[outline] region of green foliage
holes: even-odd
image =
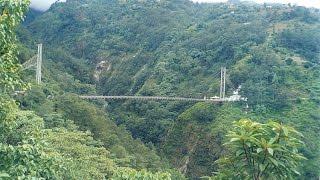
[[[16,42],[15,29],[19,24],[22,19],[23,21],[24,13],[28,10],[29,0],[20,0],[22,1],[14,0],[1,0],[0,3],[0,48],[1,46],[0,53],[0,89],[1,92],[8,90],[13,90],[16,86],[20,86],[23,84],[20,78],[18,73],[21,67],[16,63],[18,62],[17,55],[17,47]]]
[[[217,171],[217,166],[215,162],[219,157],[223,155],[224,149],[222,143],[224,140],[225,133],[230,129],[232,122],[246,116],[239,108],[230,104],[226,104],[221,106],[214,104],[198,103],[184,112],[183,112],[170,128],[166,137],[162,150],[164,155],[169,159],[172,164],[185,174],[188,178],[196,178],[210,174],[215,171]],[[203,119],[208,119],[205,121],[201,120]],[[212,118],[209,121],[208,117]]]
[[[121,168],[123,169],[118,169],[116,173],[112,176],[111,180],[171,180],[171,175],[168,173],[159,173],[161,172],[155,173],[151,173],[145,170],[138,171],[131,169],[125,168]]]
[[[81,94],[128,95],[159,95],[193,97],[213,96],[218,94],[219,88],[219,68],[224,65],[228,68],[227,95],[231,95],[233,90],[242,85],[241,95],[248,97],[249,106],[263,113],[273,110],[280,111],[293,104],[287,101],[292,98],[308,96],[308,91],[304,85],[312,76],[303,71],[307,70],[299,65],[295,57],[301,57],[300,62],[314,62],[308,54],[317,57],[317,33],[313,33],[318,29],[318,21],[312,21],[308,23],[302,20],[305,15],[309,17],[318,15],[310,10],[281,6],[276,6],[270,11],[259,5],[238,4],[233,8],[223,4],[195,4],[185,1],[166,1],[162,2],[154,1],[89,1],[85,0],[54,4],[50,10],[27,24],[25,29],[33,36],[43,40],[47,48],[47,62],[56,62],[47,64],[48,69],[48,82],[53,79],[65,91]],[[170,126],[180,113],[192,105],[162,102],[140,103],[130,101],[124,102],[113,102],[107,104],[107,110],[118,124],[123,124],[132,134],[134,138],[138,138],[147,143],[151,142],[157,145],[161,144]],[[98,79],[93,79],[96,69],[96,65],[102,61],[106,67],[100,67],[101,72]],[[289,58],[294,59],[292,64],[284,63]],[[308,29],[296,28],[300,24]],[[83,83],[94,83],[93,87]],[[66,76],[62,69],[71,74]],[[300,45],[299,41],[303,39],[304,45]],[[80,80],[76,83],[72,83],[73,79]],[[312,34],[314,38],[304,38]],[[284,36],[288,30],[290,36]],[[53,22],[45,27],[46,22]],[[26,31],[22,36],[29,36]],[[290,23],[286,18],[291,19]]]
[[[271,121],[266,124],[257,123],[246,119],[244,119],[233,123],[233,129],[227,135],[229,141],[224,145],[228,146],[228,153],[217,161],[220,166],[220,171],[216,178],[223,178],[260,179],[294,179],[294,177],[301,174],[296,170],[301,160],[306,158],[298,152],[298,148],[304,143],[300,140],[302,135],[293,128],[289,126],[286,126],[276,122]]]
[[[279,35],[279,40],[282,46],[292,49],[298,53],[301,54],[312,61],[313,62],[317,62],[320,56],[319,54],[320,48],[320,34],[318,30],[319,26],[313,26],[309,27],[301,26],[297,26],[293,29],[290,29],[286,30]]]
[[[20,1],[14,0],[0,0],[0,44],[1,48],[0,53],[0,90],[1,94],[0,99],[0,157],[1,160],[0,165],[1,178],[20,179],[32,179],[39,178],[54,179],[56,176],[55,172],[59,167],[56,157],[45,153],[42,139],[43,135],[41,128],[43,128],[43,124],[42,120],[31,112],[19,111],[14,101],[7,97],[4,92],[13,90],[15,88],[24,86],[18,74],[20,66],[17,63],[17,47],[15,43],[16,39],[14,30],[23,18],[24,14],[28,7],[30,1],[24,0]]]
[[[3,115],[0,127],[1,131],[0,135],[1,139],[0,147],[1,155],[0,172],[4,172],[3,177],[7,176],[11,178],[24,178],[69,179],[77,179],[81,177],[85,179],[102,179],[110,177],[115,173],[118,173],[118,168],[116,164],[128,166],[128,163],[119,163],[126,157],[114,157],[103,147],[103,143],[94,140],[90,132],[80,132],[77,127],[72,121],[64,119],[60,114],[47,114],[45,117],[45,123],[40,117],[29,111],[22,111],[18,110],[14,102],[7,101],[5,105],[9,111],[5,112],[5,107],[1,112]],[[159,160],[142,145],[131,140],[131,143],[136,143],[133,147],[141,152],[145,150],[146,156],[150,161],[150,165],[143,165],[141,161],[147,161],[144,159],[138,159],[138,153],[135,162],[138,163],[132,167],[139,167],[141,166],[151,168],[156,165]],[[46,127],[52,129],[44,129],[44,123]],[[110,150],[118,151],[118,149],[112,149]],[[150,172],[143,171],[147,174]],[[126,173],[123,169],[122,173]]]
[[[9,98],[7,94],[1,94],[0,100],[0,179],[106,179],[116,173],[116,165],[112,159],[110,159],[109,152],[104,148],[102,143],[95,141],[89,132],[80,132],[71,120],[66,120],[59,114],[53,113],[52,102],[48,101],[48,94],[53,98],[52,92],[44,92],[39,88],[31,92],[31,99],[25,99],[23,106],[40,111],[46,120],[45,126],[52,129],[44,129],[44,121],[33,112],[19,110],[15,101]],[[15,36],[14,29],[23,18],[24,13],[28,7],[29,1],[25,0],[21,1],[15,0],[0,0],[0,43],[1,47],[0,54],[0,79],[1,93],[5,93],[9,90],[24,86],[18,74],[20,66],[17,60],[17,47],[15,43]],[[47,103],[46,106],[39,108],[39,105]],[[155,174],[156,178],[164,175]],[[150,150],[141,145],[145,151]],[[145,175],[149,177],[148,172],[144,171]],[[95,120],[94,116],[89,118]],[[171,174],[164,174],[169,177]],[[92,108],[88,110],[96,110]],[[53,114],[46,114],[51,112]],[[126,171],[121,172],[126,173]]]
[[[99,108],[93,104],[80,99],[74,94],[57,95],[57,92],[53,91],[48,87],[38,88],[35,87],[27,92],[25,96],[19,98],[19,101],[22,108],[34,110],[44,118],[44,123],[46,128],[54,129],[55,128],[64,128],[72,130],[76,128],[76,124],[81,131],[90,131],[96,140],[101,141],[102,145],[110,151],[110,157],[114,158],[115,163],[120,166],[130,167],[140,169],[142,168],[154,170],[163,170],[168,166],[157,154],[152,146],[148,147],[143,144],[140,140],[134,140],[124,127],[119,127],[109,118],[107,113],[103,112],[102,108]],[[51,97],[54,96],[54,101]],[[101,107],[103,104],[99,104]]]
[[[22,63],[33,54],[36,41],[41,40],[45,45],[43,74],[45,84],[41,87],[35,87],[24,96],[18,98],[22,108],[31,109],[44,118],[46,128],[65,127],[73,132],[75,124],[83,131],[90,130],[94,139],[101,141],[115,164],[122,167],[163,171],[168,165],[162,160],[167,158],[170,163],[190,178],[197,178],[217,171],[217,165],[212,163],[227,150],[222,145],[227,131],[231,130],[233,121],[246,117],[263,123],[269,119],[280,119],[303,133],[306,146],[301,148],[301,152],[309,159],[298,167],[302,179],[315,179],[319,177],[319,116],[319,66],[316,65],[319,54],[319,11],[295,6],[274,5],[271,9],[256,4],[240,3],[230,6],[226,4],[194,4],[185,0],[163,1],[135,1],[74,0],[63,3],[55,3],[47,12],[34,16],[32,11],[28,21],[19,31]],[[175,102],[98,101],[86,102],[66,93],[110,95],[155,95],[193,97],[214,96],[219,93],[219,70],[221,66],[227,66],[227,97],[241,84],[240,95],[248,97],[248,109],[245,104],[236,104],[212,105]],[[25,71],[25,78],[29,81],[34,79],[33,71]],[[100,175],[106,172],[87,168]],[[95,67],[100,61],[104,66]],[[161,158],[156,154],[161,151]]]
[[[103,179],[111,176],[115,171],[116,165],[110,157],[109,152],[104,148],[103,148],[102,144],[94,140],[90,133],[86,132],[87,133],[76,130],[69,130],[62,128],[53,128],[55,129],[45,131],[47,132],[46,142],[47,141],[49,149],[47,150],[51,153],[58,153],[61,157],[61,165],[66,169],[59,172],[59,176],[63,177],[63,179],[79,179],[80,176],[83,179]]]
[[[250,97],[247,104],[252,105],[268,106],[271,108],[280,109],[287,105],[287,98],[285,92],[289,92],[284,85],[285,79],[284,81],[285,76],[281,76],[284,72],[284,70],[280,68],[281,61],[279,56],[274,52],[263,47],[255,49],[251,52],[252,56],[249,60],[247,68],[241,73],[242,77],[247,80],[238,84],[243,84],[243,88],[242,90],[245,97]],[[238,76],[234,78],[239,78]],[[237,76],[237,73],[234,74]]]
[[[25,111],[19,111],[12,101],[5,101],[4,110],[0,110],[2,115],[0,125],[1,132],[0,135],[1,139],[0,148],[1,153],[0,172],[6,173],[9,177],[14,179],[19,178],[23,179],[26,178],[52,178],[56,177],[56,172],[59,168],[58,158],[55,155],[45,154],[45,147],[43,139],[44,134],[42,130],[43,126],[43,120],[31,112]],[[4,112],[7,107],[10,111]]]
[[[98,139],[104,143],[104,146],[113,151],[111,153],[119,156],[118,151],[121,145],[129,154],[121,159],[121,165],[127,166],[138,169],[145,168],[155,170],[159,170],[165,168],[166,164],[162,162],[160,157],[157,156],[156,152],[143,145],[141,141],[133,139],[129,133],[122,127],[117,127],[115,123],[110,120],[105,112],[93,105],[85,101],[81,100],[77,97],[73,95],[61,97],[55,105],[56,110],[62,114],[69,119],[71,119],[83,130],[90,130],[94,135]]]

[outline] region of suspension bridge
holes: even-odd
[[[245,99],[241,99],[223,98],[208,98],[210,99],[205,98],[201,99],[202,98],[193,98],[177,97],[173,97],[155,96],[79,96],[80,98],[85,99],[104,99],[106,100],[111,99],[115,100],[120,99],[132,99],[146,101],[151,100],[156,101],[160,100],[169,101],[180,101],[199,102],[210,102],[214,103],[221,102],[226,102],[226,101],[230,102],[241,101],[241,100],[245,101]]]
[[[207,97],[202,98],[198,98],[176,97],[154,96],[135,96],[137,95],[129,96],[113,96],[115,95],[109,96],[86,95],[79,95],[80,98],[85,99],[94,99],[115,100],[119,100],[123,99],[125,100],[127,99],[147,101],[178,101],[201,102],[208,102],[212,103],[227,102],[246,101],[247,99],[242,97],[237,93],[239,92],[234,93],[232,96],[228,97],[225,96],[226,88],[226,68],[222,66],[220,73],[220,95],[218,98],[217,96],[206,98]],[[42,80],[41,81],[42,75],[42,44],[38,44],[38,53],[30,59],[24,63],[22,65],[22,70],[35,68],[36,74],[36,80],[37,84],[41,84]]]

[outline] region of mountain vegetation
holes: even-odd
[[[0,82],[1,90],[0,177],[11,179],[43,178],[48,179],[132,179],[227,179],[318,179],[320,175],[320,133],[320,75],[319,71],[320,47],[320,13],[318,9],[309,9],[297,6],[276,4],[262,5],[246,2],[199,4],[184,0],[68,0],[64,2],[55,2],[47,12],[27,11],[29,1],[0,0],[0,27],[1,61]],[[229,97],[238,89],[241,96],[248,101],[217,103],[199,103],[172,101],[98,100],[82,100],[78,95],[122,95],[188,97],[202,98],[217,96],[219,92],[221,67],[227,67],[226,88]],[[43,83],[37,85],[34,80],[35,72],[31,69],[21,70],[19,63],[23,64],[35,55],[37,43],[43,43]],[[15,94],[14,90],[26,90],[24,94]],[[18,27],[23,18],[23,13],[27,13],[24,22]]]

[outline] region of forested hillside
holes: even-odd
[[[30,10],[22,26],[18,28],[19,52],[19,59],[22,64],[36,54],[36,43],[43,43],[44,49],[43,82],[40,86],[34,85],[25,95],[16,97],[21,109],[35,111],[37,115],[43,118],[44,128],[51,129],[48,134],[49,141],[63,157],[68,157],[70,150],[83,158],[88,154],[109,154],[107,159],[99,159],[99,163],[109,165],[108,170],[111,177],[118,167],[126,167],[138,170],[145,169],[152,172],[161,171],[171,172],[172,178],[182,179],[180,172],[188,178],[195,179],[205,176],[211,176],[219,170],[216,161],[227,153],[225,146],[226,134],[232,127],[232,122],[244,118],[248,118],[263,123],[273,120],[293,126],[304,135],[305,146],[299,149],[307,159],[303,161],[297,170],[302,174],[296,179],[317,179],[320,175],[320,133],[320,65],[320,15],[319,10],[287,5],[260,5],[252,3],[239,3],[199,4],[184,0],[162,0],[158,1],[130,0],[69,0],[64,3],[55,3],[48,11],[41,13]],[[81,100],[77,95],[130,95],[195,97],[200,98],[219,95],[220,75],[220,67],[227,67],[227,76],[226,87],[228,96],[241,86],[240,94],[244,97],[248,98],[248,102],[235,102],[216,104],[183,102],[119,100],[105,101],[100,100],[90,101]],[[33,83],[34,72],[30,70],[22,71],[25,82]],[[100,168],[99,172],[105,172],[100,165],[90,161],[82,168],[94,174],[87,167]],[[89,149],[79,153],[79,148],[68,148],[76,146],[84,146]],[[88,130],[93,134],[83,133]],[[66,142],[58,141],[58,137]]]

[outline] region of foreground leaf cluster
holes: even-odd
[[[293,128],[277,122],[271,121],[265,124],[254,122],[248,119],[243,119],[233,123],[233,129],[227,134],[229,141],[224,145],[228,147],[228,151],[225,157],[219,159],[217,162],[220,166],[221,170],[217,177],[221,178],[224,177],[228,177],[246,179],[294,179],[295,176],[301,174],[296,170],[301,160],[307,159],[297,150],[304,144],[301,140],[302,135]]]

